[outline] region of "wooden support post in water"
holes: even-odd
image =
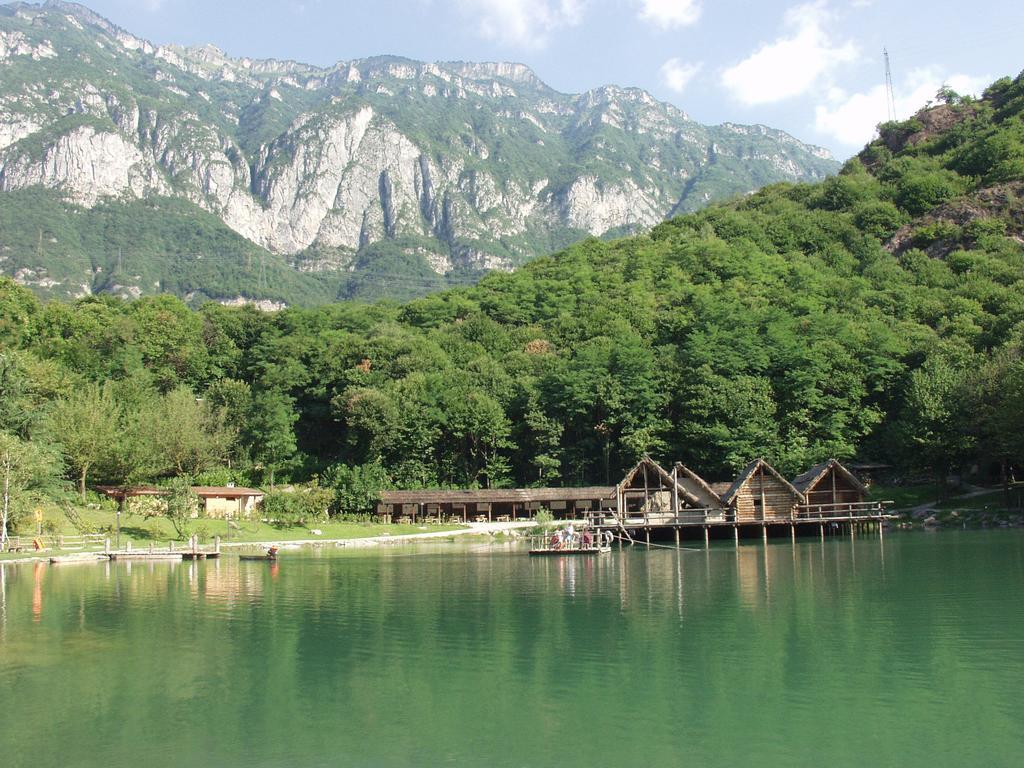
[[[680,528],[677,526],[674,531],[676,548],[680,548]]]
[[[738,547],[739,541],[738,525],[734,524],[734,542],[736,547]]]
[[[764,524],[762,524],[762,533],[763,543],[766,544],[768,539],[767,532],[767,526]]]
[[[705,549],[709,548],[709,527],[704,525],[704,535]]]
[[[823,543],[825,535],[825,531],[824,524],[820,522],[819,526],[820,530],[820,537]]]
[[[791,524],[791,542],[795,544],[795,524]]]
[[[645,539],[647,548],[650,548],[650,528],[645,528]]]

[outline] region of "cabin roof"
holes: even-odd
[[[625,489],[634,478],[641,468],[645,466],[653,470],[656,474],[669,488],[676,486],[677,492],[691,504],[700,505],[700,499],[693,494],[687,489],[679,484],[673,476],[656,462],[646,453],[617,486],[617,489]]]
[[[714,488],[714,484],[710,484],[696,473],[681,462],[676,462],[675,467],[677,474],[680,473],[684,474],[696,483],[710,495],[714,499],[720,501],[721,497],[720,492]],[[723,490],[729,489],[730,483],[725,483]]]
[[[579,488],[549,488],[452,490],[436,489],[414,490],[397,490],[381,491],[380,502],[387,504],[418,503],[477,503],[540,502],[614,499],[616,495],[616,486],[594,486]]]
[[[235,486],[193,486],[192,489],[200,498],[227,498],[231,499],[236,498],[258,496],[263,496],[264,492],[262,490],[245,487]]]
[[[804,498],[801,492],[796,488],[766,461],[762,457],[751,462],[736,479],[725,493],[721,496],[723,503],[729,504],[740,490],[759,468],[765,469],[789,489],[796,498],[803,502]]]
[[[836,459],[832,458],[816,465],[795,478],[792,483],[801,493],[805,493],[812,488],[825,477],[830,469],[834,469],[842,475],[862,493],[867,493],[867,489],[855,475]]]

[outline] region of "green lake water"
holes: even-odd
[[[0,766],[549,766],[1024,766],[1024,531],[979,531],[786,541],[714,543],[710,550],[636,550],[578,559],[530,559],[520,548],[457,544],[365,550],[287,551],[276,566],[226,557],[221,562],[0,566]]]

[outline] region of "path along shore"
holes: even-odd
[[[221,550],[263,548],[274,546],[280,549],[290,549],[305,546],[330,546],[350,548],[365,548],[395,545],[473,534],[482,534],[491,535],[536,527],[537,523],[533,521],[467,523],[467,527],[455,530],[433,531],[425,530],[414,533],[393,535],[388,534],[357,538],[346,538],[342,539],[321,537],[299,540],[230,542],[221,541]],[[88,562],[107,559],[102,552],[59,553],[61,563]],[[44,553],[37,555],[1,560],[2,564],[13,563],[49,562],[54,553]]]

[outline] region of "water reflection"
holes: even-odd
[[[375,552],[289,553],[277,564],[224,561],[82,565],[72,569],[0,565],[0,700],[19,701],[0,733],[0,750],[17,764],[63,764],[70,753],[79,765],[129,765],[141,755],[173,750],[176,759],[225,765],[428,764],[548,765],[676,764],[733,765],[749,762],[749,745],[758,744],[760,764],[1013,764],[1024,751],[1024,729],[1017,715],[1017,692],[1024,683],[1024,535],[847,538],[714,546],[706,550],[627,550],[594,557],[530,558],[515,549],[445,548]],[[933,717],[937,702],[971,720],[973,753],[944,730],[923,740],[904,725]],[[567,733],[600,734],[567,750],[550,750]],[[863,740],[846,715],[869,716],[872,738]],[[5,733],[34,733],[31,754],[7,737]]]

